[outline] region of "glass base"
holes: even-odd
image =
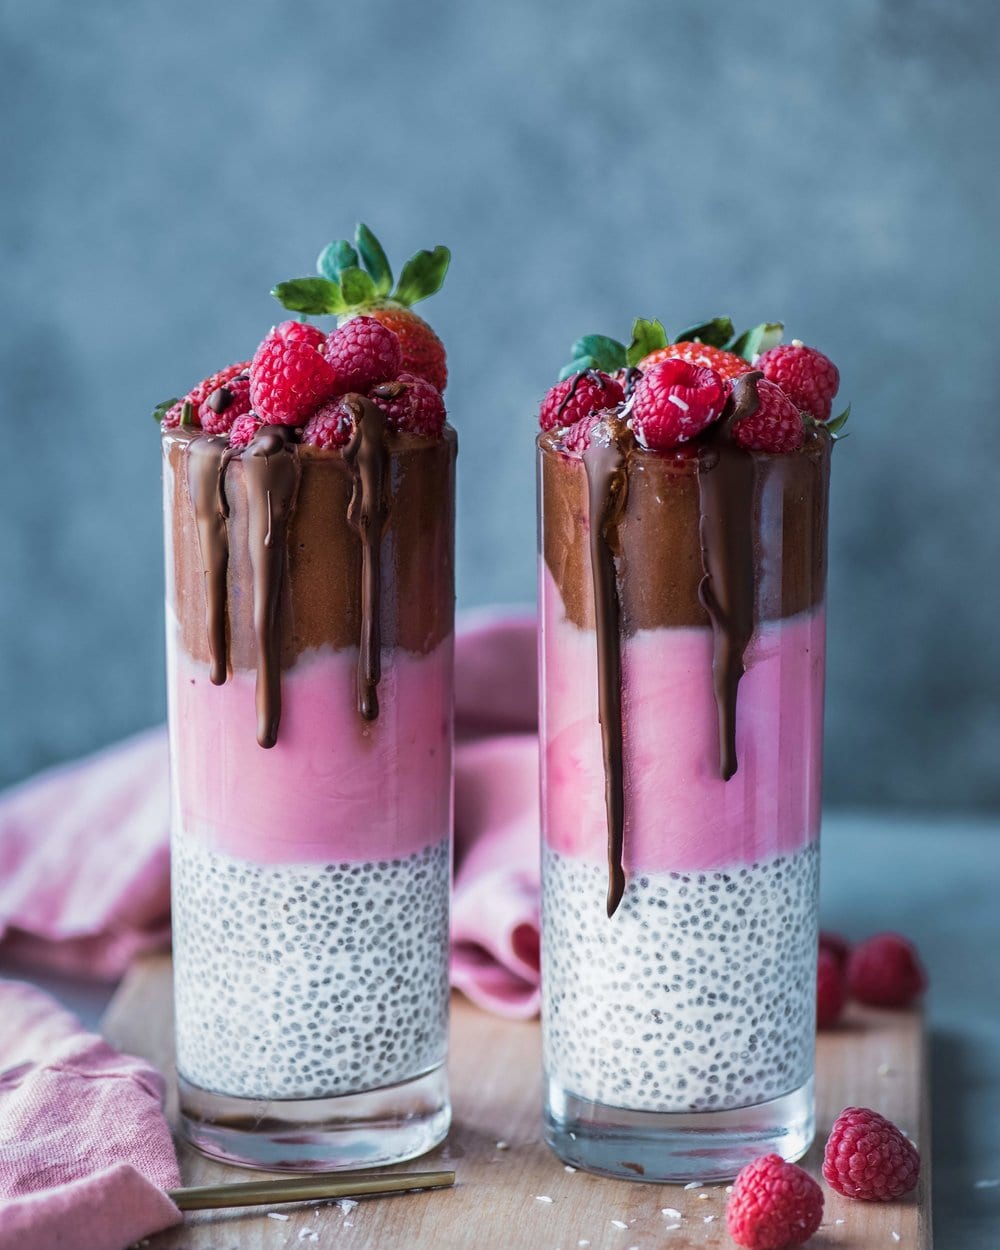
[[[680,1183],[730,1180],[748,1162],[762,1154],[774,1153],[791,1162],[807,1153],[815,1133],[814,1081],[811,1077],[804,1085],[782,1097],[745,1108],[696,1113],[633,1111],[579,1098],[547,1078],[544,1129],[546,1142],[565,1163],[597,1174],[622,1179]]]
[[[380,1089],[325,1098],[274,1100],[242,1098],[207,1091],[178,1076],[182,1132],[188,1141],[205,1155],[233,1164],[272,1171],[335,1171],[383,1166],[415,1158],[431,1150],[446,1138],[451,1118],[446,1065],[441,1065],[420,1077]]]

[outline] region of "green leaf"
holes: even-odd
[[[356,266],[345,268],[341,273],[340,278],[341,288],[345,302],[351,308],[356,308],[360,306],[372,303],[376,297],[375,286],[371,276],[362,269]]]
[[[842,412],[825,423],[825,427],[835,439],[843,428],[846,424],[851,412],[851,405],[849,404]]]
[[[636,318],[633,325],[632,338],[625,355],[627,365],[634,366],[648,354],[667,345],[668,340],[662,324],[657,320],[650,320],[642,318]]]
[[[573,377],[590,369],[600,368],[595,358],[590,356],[582,356],[574,359],[560,371],[559,378],[560,381]]]
[[[363,223],[359,223],[356,228],[355,239],[357,250],[365,268],[373,280],[376,296],[387,296],[392,287],[393,275],[388,259],[379,241],[370,229]],[[352,263],[357,264],[356,260]]]
[[[720,348],[724,348],[732,338],[735,331],[731,319],[727,317],[718,317],[707,322],[687,329],[677,336],[676,342],[698,341],[705,344]]]
[[[781,340],[784,328],[783,323],[763,323],[744,332],[730,346],[728,350],[742,357],[750,363],[761,353],[778,344]]]
[[[624,346],[619,342],[606,336],[596,334],[585,336],[577,340],[571,348],[571,355],[574,362],[586,359],[594,362],[583,367],[595,368],[611,374],[626,365],[626,354]]]
[[[167,412],[176,404],[181,401],[179,397],[174,397],[160,402],[153,410],[152,415],[153,419],[158,423],[162,422]]]
[[[316,277],[296,279],[280,283],[272,289],[271,294],[289,310],[302,313],[317,315],[342,313],[349,309],[339,283],[324,278]]]
[[[450,262],[450,250],[440,244],[431,251],[423,250],[417,253],[405,263],[393,294],[393,298],[403,304],[409,306],[433,294],[441,287]]]
[[[347,240],[338,240],[327,245],[319,255],[317,259],[317,271],[321,277],[333,282],[338,282],[342,270],[359,264],[358,254]]]

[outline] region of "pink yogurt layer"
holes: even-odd
[[[175,627],[168,629],[168,677],[174,818],[185,834],[229,855],[257,863],[321,863],[402,858],[443,840],[452,829],[451,719],[453,646],[451,637],[423,657],[397,650],[383,655],[379,719],[363,722],[356,709],[356,650],[314,652],[282,675],[282,713],[277,745],[265,750],[256,743],[255,674],[236,671],[222,687],[210,684],[207,666],[195,661],[178,646]]]
[[[691,871],[747,864],[800,849],[819,833],[826,613],[819,609],[762,625],[748,651],[737,703],[738,772],[728,783],[720,779],[717,716],[711,678],[712,636],[709,628],[683,627],[646,630],[623,640],[622,661],[625,780],[625,867],[634,871]],[[597,648],[595,634],[566,621],[556,583],[543,566],[542,683],[542,761],[543,835],[555,851],[605,863],[607,852],[603,757],[597,707]]]

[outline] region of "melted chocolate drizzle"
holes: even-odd
[[[757,383],[762,375],[753,371],[737,380],[720,420],[698,448],[701,558],[704,572],[698,596],[710,618],[713,632],[713,686],[717,710],[721,777],[727,781],[737,772],[736,713],[738,686],[745,670],[744,657],[754,632],[757,571],[754,546],[754,515],[757,481],[755,456],[732,443],[732,426],[758,408]],[[629,459],[635,443],[622,414],[607,417],[595,429],[583,457],[588,483],[591,558],[598,653],[598,690],[608,828],[608,917],[615,913],[625,893],[624,830],[625,819],[621,655],[621,606],[618,586],[616,530],[627,500]]]
[[[699,599],[710,617],[713,633],[713,685],[718,719],[720,776],[727,782],[737,771],[736,712],[739,683],[745,671],[744,657],[755,628],[756,571],[754,547],[754,512],[756,493],[756,463],[753,454],[732,444],[731,431],[736,422],[752,414],[758,406],[757,382],[762,375],[758,372],[743,375],[734,386],[712,440],[699,449],[700,539],[704,575],[699,587]]]
[[[608,828],[608,872],[607,915],[613,916],[624,896],[624,778],[621,664],[621,612],[617,581],[615,529],[625,506],[627,490],[627,429],[616,417],[606,420],[607,441],[602,441],[603,427],[597,426],[583,455],[589,490],[590,541],[598,657],[598,697],[605,777],[605,798]]]
[[[204,436],[191,441],[187,461],[188,487],[195,514],[200,551],[205,574],[206,618],[210,660],[210,681],[216,685],[224,684],[227,677],[227,577],[229,556],[228,515],[224,492],[224,473],[228,459],[226,436]]]
[[[281,712],[280,638],[278,627],[278,612],[287,559],[287,532],[298,489],[300,468],[290,427],[264,424],[241,456],[246,484],[249,520],[249,552],[253,575],[253,606],[257,656],[256,697],[257,721],[257,740],[261,747],[270,748],[276,744]]]
[[[343,402],[355,418],[355,430],[344,452],[344,458],[354,475],[354,488],[348,511],[348,521],[358,533],[362,543],[361,605],[362,621],[357,682],[359,714],[367,721],[375,721],[379,716],[378,686],[381,674],[381,547],[391,509],[389,493],[390,455],[386,417],[381,409],[364,396],[352,393]]]

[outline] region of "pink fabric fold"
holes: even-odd
[[[118,1053],[99,1037],[84,1031],[78,1020],[32,986],[0,980],[0,1250],[122,1250],[137,1240],[180,1222],[181,1214],[164,1191],[180,1184],[176,1155],[162,1110],[165,1089],[162,1076],[144,1062]]]
[[[137,954],[166,945],[169,939],[168,768],[165,730],[158,727],[79,762],[48,771],[0,796],[0,952],[28,965],[109,980],[118,977]],[[538,919],[536,626],[533,612],[481,611],[463,616],[456,638],[456,834],[453,983],[479,1005],[520,1018],[538,1010]]]

